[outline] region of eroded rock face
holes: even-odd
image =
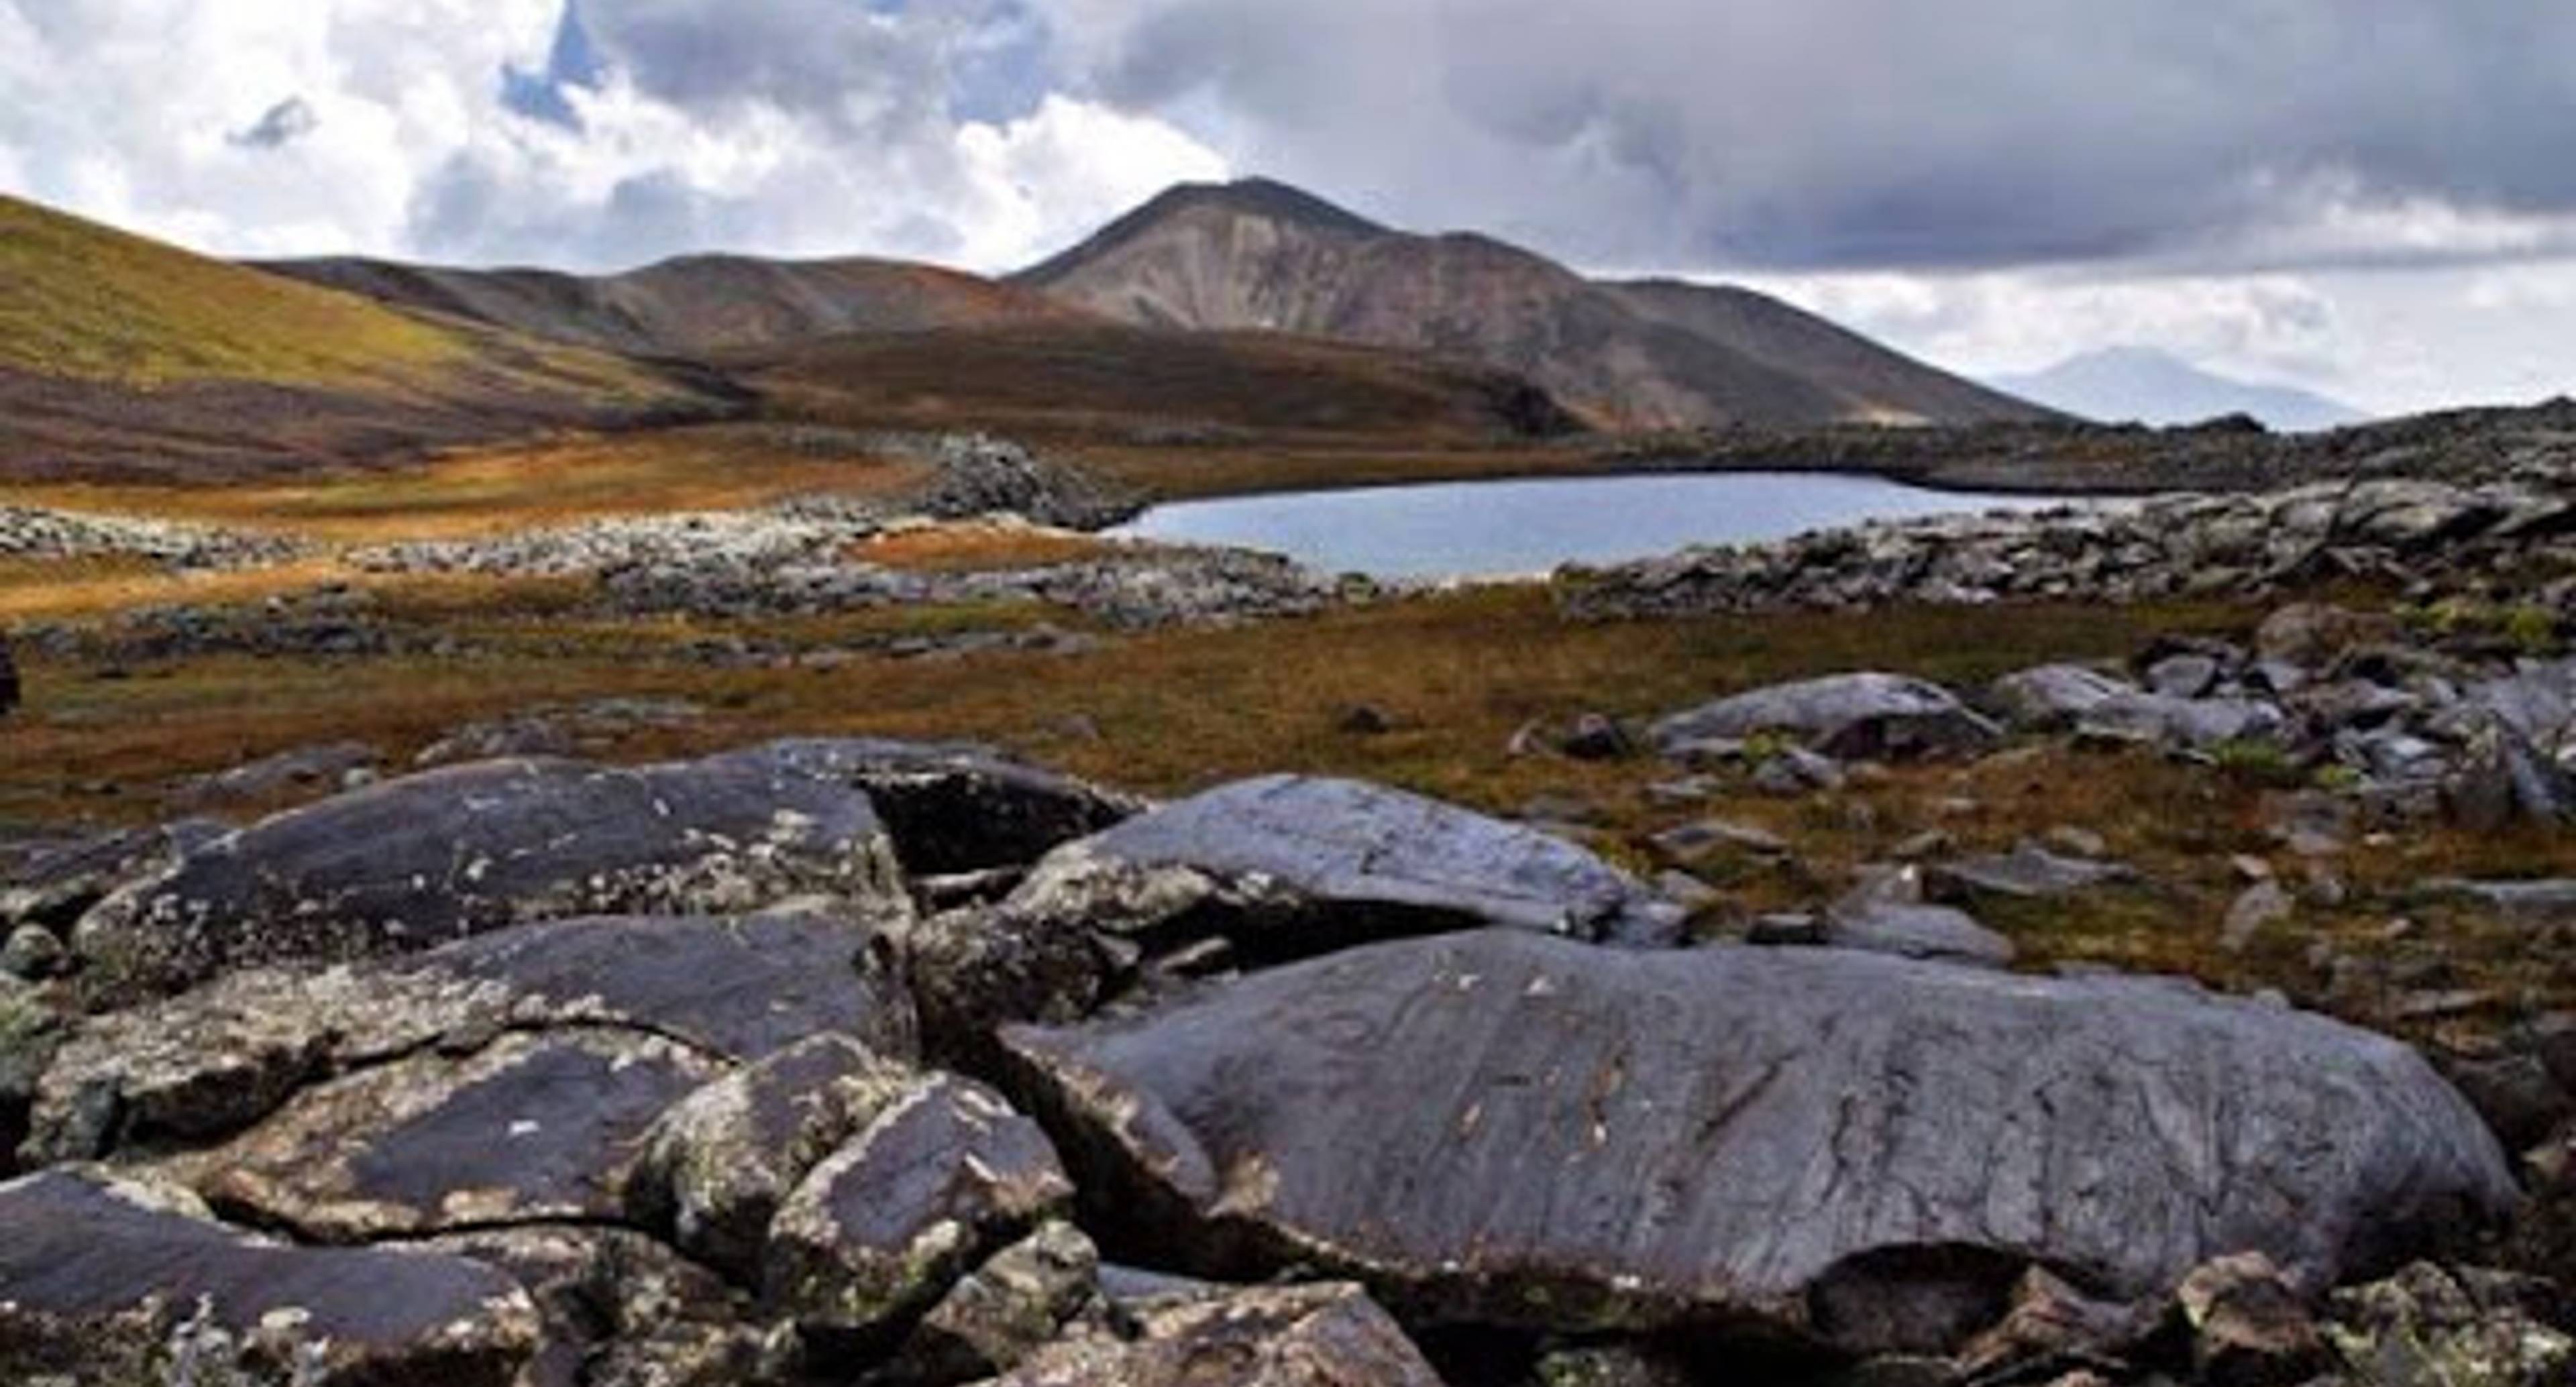
[[[750,911],[798,897],[830,897],[855,913],[898,919],[910,909],[889,839],[864,793],[780,767],[732,760],[617,770],[566,761],[513,760],[450,768],[367,788],[286,813],[194,849],[166,871],[124,887],[82,917],[73,942],[100,994],[115,998],[174,991],[241,965],[306,959],[333,960],[417,951],[508,925],[593,914],[705,914]]]
[[[1044,1132],[987,1088],[951,1075],[920,1077],[852,1140],[811,1172],[782,1205],[771,1226],[763,1290],[770,1303],[795,1318],[812,1342],[823,1346],[870,1343],[934,1305],[957,1278],[1069,1202],[1074,1190]]]
[[[752,1062],[816,1033],[843,1033],[887,1056],[908,1057],[916,1044],[911,1004],[878,933],[832,917],[770,915],[738,919],[593,919],[550,922],[464,940],[415,957],[320,969],[272,968],[241,971],[193,992],[145,1007],[87,1018],[54,1056],[35,1092],[31,1160],[89,1160],[126,1143],[202,1142],[230,1135],[264,1116],[309,1083],[433,1048],[467,1052],[507,1032],[582,1027],[666,1038],[712,1057]]]
[[[54,1373],[82,1383],[245,1382],[284,1387],[426,1382],[463,1387],[512,1387],[540,1343],[539,1314],[524,1289],[504,1272],[462,1257],[415,1251],[303,1248],[271,1242],[205,1220],[201,1210],[134,1186],[50,1171],[0,1187],[0,1376],[11,1382],[34,1382]]]
[[[1440,1387],[1441,1380],[1396,1323],[1354,1285],[1325,1284],[1239,1290],[1212,1298],[1188,1300],[1143,1313],[1135,1337],[1085,1336],[1052,1347],[995,1382],[994,1387],[1335,1387]]]
[[[1640,955],[1490,931],[1364,948],[1270,971],[1148,1018],[1067,1029],[1013,1027],[1002,1034],[1022,1095],[1078,1141],[1086,1194],[1207,1271],[1247,1276],[1298,1263],[1363,1275],[1409,1314],[1435,1320],[1595,1329],[1723,1325],[1865,1351],[1944,1349],[1995,1318],[2013,1281],[2034,1262],[2120,1299],[2162,1295],[2197,1263],[2229,1250],[2265,1250],[2309,1291],[2502,1215],[2517,1198],[2501,1154],[2465,1102],[2406,1047],[2329,1021],[2153,980],[2037,980],[1834,950],[1722,949]]]
[[[914,974],[932,1028],[952,1038],[980,1034],[997,1020],[1084,1015],[1138,968],[1210,972],[1315,954],[1374,939],[1496,926],[1606,941],[1661,944],[1677,937],[1685,912],[1587,851],[1548,834],[1385,787],[1347,780],[1281,775],[1237,782],[1154,810],[1049,854],[996,910],[931,921],[915,940]]]
[[[1750,691],[1666,717],[1653,725],[1650,736],[1668,754],[1693,742],[1746,738],[1765,733],[1789,733],[1802,738],[1810,749],[1838,759],[1897,760],[1973,754],[1989,749],[2002,739],[2001,729],[1937,685],[1901,675],[1867,672],[1831,676]]]

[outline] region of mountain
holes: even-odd
[[[416,451],[550,426],[608,424],[716,408],[722,391],[708,380],[467,323],[413,314],[207,258],[6,196],[0,200],[0,477],[213,478]]]
[[[681,257],[622,274],[588,277],[534,269],[470,270],[351,258],[269,262],[260,267],[300,281],[361,294],[384,303],[462,316],[544,338],[619,352],[686,358],[840,334],[1081,321],[1087,316],[1041,295],[963,273],[920,264],[860,258],[796,262],[718,255]]]
[[[2349,405],[2293,387],[2250,383],[2207,372],[2161,350],[2129,345],[2085,353],[2033,374],[1993,377],[1989,382],[1999,389],[2081,416],[2108,422],[2134,421],[2154,425],[2188,424],[2231,414],[2247,414],[2280,431],[2314,431],[2363,422],[2368,416]]]
[[[1748,291],[1664,281],[1595,282],[1536,254],[1478,234],[1418,235],[1387,228],[1278,182],[1251,180],[1173,188],[1074,248],[1011,280],[1092,313],[1141,326],[1194,330],[1266,330],[1436,352],[1518,372],[1607,425],[1632,428],[1812,424],[1853,420],[1956,423],[2044,418],[2049,412],[1897,354],[1790,306]]]

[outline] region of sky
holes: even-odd
[[[1083,0],[0,0],[0,189],[227,256],[367,253],[453,263],[617,269],[688,251],[907,256],[994,272],[1034,262],[1174,181],[1271,175],[1403,228],[1486,230],[1589,270],[1746,282],[1967,373],[2032,370],[2086,349],[2146,343],[2239,376],[2301,384],[2383,412],[2576,394],[2576,158],[2576,6],[2552,0]]]

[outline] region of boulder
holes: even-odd
[[[799,739],[776,742],[730,758],[836,781],[865,791],[885,823],[902,863],[918,877],[962,873],[1029,864],[1060,844],[1104,830],[1148,807],[1144,801],[1010,760],[990,748],[969,744],[933,744],[874,739]]]
[[[2247,697],[2182,698],[2151,692],[2139,692],[2099,704],[2078,717],[2076,729],[2080,735],[2104,741],[2141,743],[2170,751],[2209,752],[2231,743],[2278,739],[2286,730],[2288,720],[2276,704]]]
[[[1662,751],[1708,739],[1745,738],[1764,733],[1787,733],[1801,738],[1811,750],[1843,760],[1905,760],[1981,753],[2001,741],[2001,729],[1941,687],[1921,680],[1885,673],[1850,673],[1759,689],[1668,716],[1654,724],[1649,735]]]
[[[878,1113],[908,1094],[915,1074],[845,1036],[828,1033],[794,1045],[693,1093],[661,1118],[646,1138],[643,1163],[628,1188],[628,1207],[641,1225],[669,1232],[683,1252],[741,1282],[756,1282],[769,1227],[779,1207],[809,1171],[865,1127]]]
[[[1952,907],[1895,901],[1864,895],[1838,903],[1825,918],[1823,942],[1831,947],[1997,968],[2009,967],[2017,954],[2010,940],[1979,923],[1974,917]]]
[[[960,1277],[1070,1202],[1074,1190],[1044,1132],[985,1087],[950,1075],[919,1077],[854,1139],[811,1171],[782,1204],[770,1229],[762,1280],[766,1302],[797,1321],[809,1345],[825,1353],[878,1346],[940,1300]]]
[[[539,1315],[526,1292],[509,1275],[475,1260],[421,1251],[296,1247],[231,1230],[205,1218],[202,1208],[144,1187],[49,1171],[0,1186],[0,1377],[13,1383],[241,1382],[269,1387],[363,1387],[370,1384],[437,1383],[444,1387],[515,1387],[540,1343]]]
[[[720,1063],[698,1052],[640,1033],[581,1029],[552,1034],[511,1033],[462,1060],[424,1052],[305,1089],[256,1126],[224,1144],[164,1159],[160,1171],[219,1205],[314,1240],[343,1243],[420,1236],[464,1228],[545,1221],[604,1222],[621,1216],[645,1131],[666,1109],[724,1072]]]
[[[2062,855],[2025,841],[2008,853],[1959,860],[1927,867],[1922,874],[1925,895],[1934,901],[1973,905],[1981,901],[2053,899],[2137,880],[2135,871],[2119,864]]]
[[[243,802],[269,800],[297,791],[304,795],[350,788],[351,782],[372,779],[382,759],[376,748],[360,742],[343,742],[294,749],[195,779],[177,788],[171,802],[192,811],[205,811]]]
[[[736,759],[621,770],[565,761],[517,760],[456,767],[380,784],[291,811],[189,851],[167,870],[122,888],[83,916],[72,939],[99,989],[112,998],[173,991],[246,964],[303,959],[333,960],[417,951],[505,926],[592,914],[706,914],[751,911],[797,897],[827,896],[854,913],[898,920],[910,910],[890,841],[864,793],[792,769]]]
[[[1173,1265],[1246,1278],[1298,1264],[1363,1277],[1402,1312],[1429,1320],[1608,1331],[1717,1326],[1859,1351],[1944,1350],[1993,1320],[2023,1269],[2044,1264],[2118,1300],[2160,1297],[2201,1261],[2234,1250],[2263,1250],[2311,1292],[2502,1217],[2518,1197],[2501,1152],[2464,1101],[2407,1046],[2321,1018],[2160,980],[2028,978],[1832,949],[1603,950],[1516,931],[1489,931],[1368,947],[1274,970],[1141,1018],[1002,1033],[1015,1090],[1074,1144],[1085,1194]]]
[[[2361,614],[2340,607],[2318,604],[2292,604],[2275,610],[2259,625],[2254,638],[2255,652],[2264,660],[2277,661],[2306,670],[2324,670],[2351,649],[2392,639],[2399,633],[2396,621],[2384,614]]]
[[[185,819],[155,827],[112,831],[38,853],[8,879],[0,894],[0,926],[35,925],[67,932],[82,914],[126,881],[167,870],[186,853],[232,831],[229,825],[210,819]]]
[[[2084,666],[2058,664],[2029,669],[1998,679],[1988,690],[1987,702],[2012,726],[2025,731],[2056,732],[2071,729],[2092,711],[2116,700],[2138,696],[2142,691],[2127,681]]]
[[[891,1384],[948,1384],[982,1380],[1011,1369],[1053,1343],[1076,1317],[1096,1307],[1099,1266],[1097,1249],[1081,1231],[1063,1220],[1048,1220],[1032,1234],[997,1253],[972,1274],[963,1278],[915,1325],[891,1364],[873,1377]]]
[[[558,1223],[482,1229],[424,1240],[421,1250],[473,1260],[500,1269],[526,1289],[541,1317],[543,1341],[521,1387],[732,1387],[770,1380],[764,1371],[765,1334],[738,1294],[718,1278],[650,1237],[627,1229]]]
[[[1354,1285],[1320,1284],[1243,1289],[1159,1306],[1140,1315],[1132,1336],[1088,1335],[1055,1345],[996,1381],[991,1387],[1310,1387],[1440,1387],[1441,1378],[1391,1318]]]
[[[1110,993],[1129,962],[1187,958],[1191,967],[1256,966],[1382,938],[1499,926],[1621,943],[1666,943],[1678,938],[1685,912],[1586,850],[1549,834],[1389,788],[1347,780],[1281,775],[1241,781],[1154,810],[1049,854],[995,911],[934,921],[916,941],[913,963],[929,1026],[945,1044],[983,1032],[992,1020],[1079,1016]]]
[[[829,917],[770,915],[737,920],[612,918],[550,922],[464,940],[418,956],[322,969],[245,970],[175,999],[85,1019],[44,1070],[35,1095],[30,1157],[44,1161],[93,1159],[127,1143],[201,1142],[230,1135],[269,1113],[310,1082],[428,1050],[470,1051],[504,1032],[586,1027],[668,1038],[713,1057],[752,1062],[816,1033],[846,1033],[883,1055],[909,1057],[916,1046],[911,1002],[880,935]]]

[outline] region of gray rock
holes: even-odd
[[[1056,1344],[995,1382],[990,1387],[1314,1387],[1441,1387],[1441,1378],[1389,1316],[1353,1285],[1319,1284],[1244,1289],[1156,1308],[1140,1316],[1133,1336],[1087,1335]]]
[[[352,1387],[388,1383],[438,1383],[445,1387],[515,1387],[540,1344],[539,1312],[510,1276],[473,1260],[424,1252],[298,1247],[271,1242],[213,1223],[199,1206],[137,1186],[49,1171],[0,1186],[0,1336],[0,1377],[12,1382],[163,1383],[243,1381],[265,1387]]]
[[[1785,857],[1791,852],[1788,842],[1763,828],[1720,819],[1702,819],[1659,832],[1651,840],[1658,853],[1669,860],[1682,863],[1696,862],[1722,851],[1763,858]]]
[[[2369,1387],[2558,1387],[2576,1373],[2576,1339],[2535,1319],[2512,1292],[2511,1278],[2468,1270],[2453,1271],[2417,1262],[2384,1280],[2335,1292],[2325,1332],[2359,1381]]]
[[[2224,671],[2218,660],[2205,653],[2187,652],[2169,656],[2154,663],[2145,672],[2147,688],[2158,695],[2188,700],[2202,697],[2212,692],[2219,682]]]
[[[2470,725],[2444,792],[2448,807],[2465,828],[2492,833],[2520,820],[2553,825],[2576,820],[2576,784],[2555,762],[2543,757],[2522,733],[2500,717],[2480,718]]]
[[[1246,1276],[1297,1264],[1365,1276],[1402,1309],[1445,1321],[1641,1330],[1713,1321],[1877,1352],[1879,1325],[1907,1324],[1937,1351],[1983,1326],[2026,1265],[2081,1267],[2095,1290],[2124,1300],[2162,1294],[2208,1257],[2243,1248],[2267,1251],[2306,1289],[2499,1218],[2518,1197],[2499,1150],[2462,1099],[2405,1046],[2317,1017],[2217,997],[2166,981],[2032,979],[1834,950],[1726,949],[1628,954],[1507,930],[1373,946],[1260,974],[1140,1020],[1003,1033],[1016,1085],[1084,1157],[1084,1191],[1177,1265]]]
[[[188,819],[156,827],[110,832],[39,853],[0,890],[0,925],[34,924],[61,931],[70,929],[84,912],[118,887],[131,880],[168,869],[184,853],[231,832],[231,826],[211,819]]]
[[[2175,1300],[2190,1337],[2196,1380],[2212,1387],[2287,1387],[2306,1382],[2333,1365],[2333,1358],[2298,1292],[2263,1253],[2226,1255],[2191,1271],[2177,1288]]]
[[[2011,942],[1964,912],[1947,906],[1904,903],[1866,896],[1840,903],[1827,915],[1824,942],[1831,947],[1997,968],[2009,967],[2017,953]]]
[[[2426,882],[2425,889],[2434,895],[2453,894],[2468,898],[2516,922],[2536,926],[2559,927],[2576,926],[2576,879],[2538,879],[2530,880],[2475,880]]]
[[[2130,682],[2087,667],[2072,665],[2049,665],[2026,670],[1998,679],[1988,690],[1988,701],[2013,727],[2027,731],[2054,732],[2071,729],[2088,714],[2108,703],[2137,696],[2141,691]]]
[[[1920,680],[1885,673],[1853,673],[1758,689],[1669,716],[1655,723],[1649,735],[1660,750],[1669,751],[1684,744],[1714,738],[1744,738],[1763,733],[1788,733],[1800,737],[1811,750],[1842,760],[1899,760],[1978,754],[2001,740],[2001,730],[1939,686]]]
[[[893,1103],[907,1096],[916,1076],[910,1068],[884,1059],[843,1035],[823,1035],[801,1042],[703,1088],[665,1113],[645,1138],[642,1162],[627,1186],[627,1205],[640,1225],[668,1232],[682,1251],[742,1283],[757,1281],[768,1230],[781,1204],[809,1172]]]
[[[508,761],[451,768],[378,785],[283,814],[190,851],[168,870],[120,889],[81,918],[72,939],[96,989],[113,998],[172,991],[244,964],[413,952],[508,925],[594,914],[713,914],[755,910],[796,897],[827,896],[854,913],[898,921],[910,910],[890,841],[864,794],[809,775],[737,760],[619,770],[561,761]]]
[[[2288,724],[2279,707],[2267,701],[2238,697],[2183,699],[2147,691],[2110,700],[2089,710],[2078,719],[2077,733],[2096,739],[2138,742],[2170,750],[2208,752],[2230,743],[2279,739]]]
[[[763,1330],[731,1287],[652,1238],[623,1228],[541,1224],[490,1228],[427,1239],[418,1245],[426,1252],[471,1259],[505,1272],[528,1292],[541,1316],[545,1339],[520,1387],[729,1387],[766,1380]]]
[[[1804,747],[1788,747],[1764,759],[1754,770],[1751,780],[1755,788],[1767,794],[1783,798],[1794,798],[1820,791],[1840,789],[1848,777],[1840,763],[1828,756]]]
[[[5,943],[0,943],[0,972],[25,981],[34,982],[49,978],[61,971],[68,957],[63,945],[50,929],[29,923],[7,932]]]
[[[2232,903],[2222,924],[2221,947],[2232,953],[2241,952],[2253,945],[2264,931],[2291,918],[2296,908],[2295,898],[2276,880],[2264,879],[2251,884]]]
[[[2309,670],[2325,669],[2349,650],[2391,638],[2396,634],[2396,623],[2384,615],[2365,615],[2332,605],[2294,604],[2275,610],[2260,624],[2254,638],[2255,651],[2264,659],[2278,661]]]
[[[333,968],[248,970],[161,1004],[87,1018],[52,1058],[36,1090],[31,1156],[49,1162],[104,1156],[122,1143],[201,1142],[240,1131],[313,1081],[435,1048],[470,1050],[505,1032],[579,1027],[667,1038],[714,1057],[751,1062],[819,1032],[853,1035],[879,1053],[903,1058],[917,1047],[911,1000],[870,932],[832,919],[766,915],[742,920],[603,919],[554,922],[470,939],[417,957]]]
[[[965,743],[917,743],[872,739],[803,739],[778,742],[738,755],[745,759],[843,783],[866,792],[885,825],[906,868],[920,876],[945,875],[1029,864],[1063,843],[1100,832],[1151,806],[1144,801],[1010,760],[991,748]]]
[[[957,1282],[916,1325],[888,1368],[879,1370],[871,1379],[892,1384],[944,1384],[980,1381],[1012,1369],[1053,1343],[1077,1316],[1092,1308],[1097,1294],[1098,1254],[1090,1239],[1068,1222],[1050,1219],[1030,1235],[993,1255],[982,1267]]]
[[[766,1302],[795,1318],[810,1345],[820,1351],[875,1344],[940,1301],[957,1279],[1067,1205],[1074,1191],[1043,1131],[983,1086],[945,1075],[919,1078],[849,1143],[814,1169],[783,1203],[771,1227],[762,1283]]]
[[[2053,899],[2135,881],[2136,872],[2120,864],[2060,855],[2026,842],[2009,853],[1960,860],[1928,866],[1923,871],[1924,894],[1933,901],[1973,906],[1980,901]]]
[[[352,772],[371,771],[382,761],[377,749],[364,743],[343,742],[291,750],[195,780],[177,791],[172,802],[186,809],[197,810],[280,795],[290,791],[330,791],[339,789]]]
[[[922,929],[912,957],[934,1038],[945,1046],[982,1033],[996,1020],[1079,1016],[1111,994],[1136,962],[1216,946],[1229,967],[1307,956],[1374,939],[1499,925],[1593,940],[1660,944],[1677,939],[1686,913],[1591,853],[1545,833],[1395,790],[1354,781],[1272,775],[1231,784],[1157,809],[1049,854],[994,912],[946,916]]]

